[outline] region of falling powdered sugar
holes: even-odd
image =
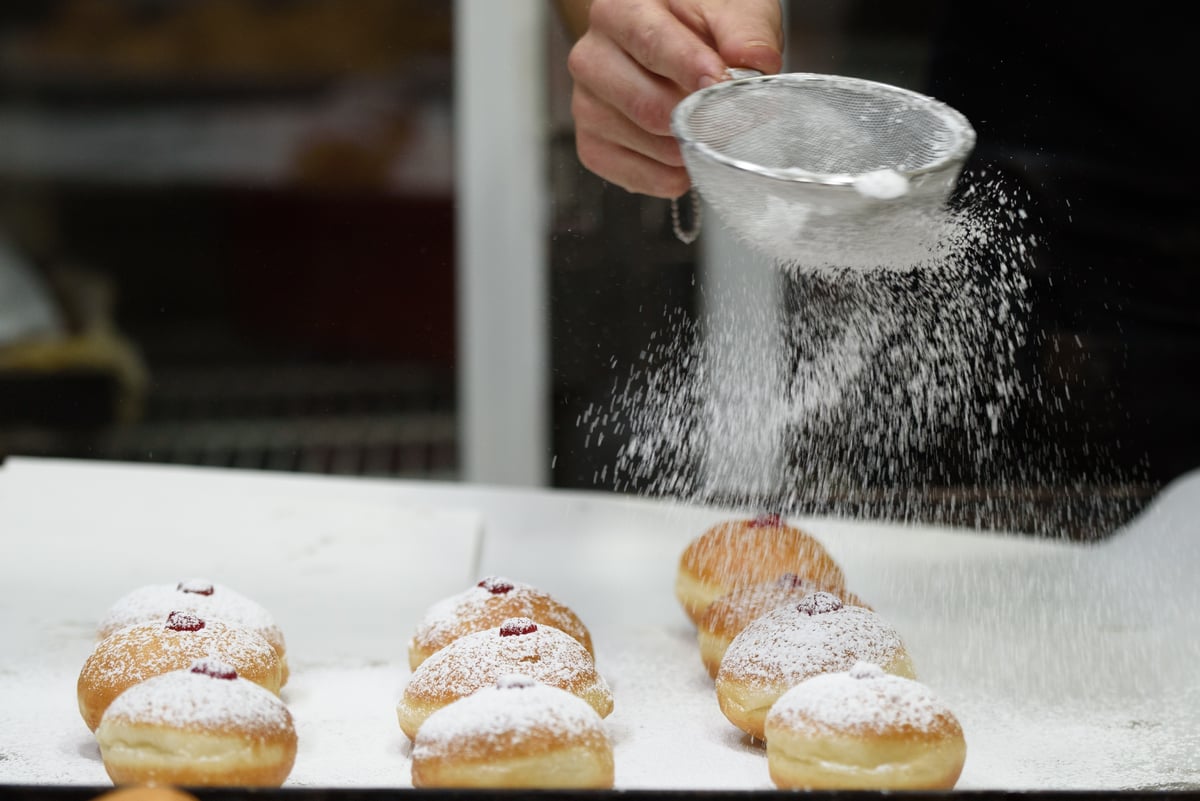
[[[1035,533],[1059,535],[1068,530],[1105,531],[1127,511],[1087,490],[1110,479],[1105,444],[1091,443],[1086,477],[1069,476],[1058,436],[1076,423],[1066,411],[1068,389],[1043,372],[1038,353],[1046,333],[1036,329],[1030,282],[1039,240],[1022,205],[1029,198],[984,172],[965,179],[965,188],[945,215],[927,220],[929,245],[915,261],[902,249],[888,247],[892,232],[866,224],[847,235],[877,240],[879,264],[873,269],[802,260],[778,263],[779,303],[763,309],[759,296],[742,304],[740,322],[669,309],[665,328],[615,382],[609,407],[589,409],[578,422],[594,439],[607,434],[622,442],[615,464],[597,480],[620,491],[763,508],[862,514],[895,519],[966,524],[1010,520]],[[1050,509],[1024,489],[1054,487],[1061,502]],[[701,292],[736,298],[743,288],[708,282]],[[970,488],[959,505],[945,488]],[[967,505],[983,511],[979,518],[963,520]],[[733,444],[737,459],[722,455]]]

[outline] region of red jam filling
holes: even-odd
[[[496,595],[501,594],[506,594],[514,589],[514,585],[503,579],[495,577],[489,577],[480,581],[477,586],[485,589],[492,594]]]
[[[805,596],[797,605],[797,610],[810,616],[817,614],[833,612],[843,608],[844,604],[837,596],[826,592],[816,592]]]
[[[200,618],[190,614],[176,611],[169,613],[166,622],[166,628],[175,631],[184,631],[193,632],[201,630],[205,627],[205,622]]]
[[[235,680],[238,676],[236,670],[231,666],[227,664],[216,660],[206,659],[202,659],[193,663],[190,668],[190,672],[224,680]]]
[[[535,622],[528,618],[512,618],[504,622],[500,628],[500,636],[503,637],[524,635],[533,633],[537,631],[537,626]]]
[[[496,685],[497,689],[525,689],[535,687],[538,682],[530,677],[520,674],[506,674],[498,678]]]
[[[216,588],[210,583],[195,580],[180,582],[177,586],[177,590],[181,592],[206,596],[212,596]]]

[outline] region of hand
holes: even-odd
[[[685,95],[725,79],[727,67],[753,68],[765,73],[777,73],[782,64],[782,22],[779,0],[594,0],[591,5],[588,28],[569,54],[568,67],[574,80],[572,111],[575,120],[577,153],[585,168],[629,191],[670,199],[685,194],[691,184],[669,125],[671,112]]]

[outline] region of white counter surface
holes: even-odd
[[[592,630],[599,668],[612,686],[617,709],[609,719],[620,789],[770,789],[764,752],[723,719],[698,655],[693,631],[672,596],[676,561],[689,540],[730,511],[595,493],[515,490],[455,484],[336,478],[255,472],[11,458],[0,470],[0,784],[107,784],[93,739],[79,717],[74,686],[100,618],[115,599],[139,586],[201,576],[232,586],[270,608],[287,637],[292,678],[283,695],[297,722],[301,750],[286,786],[408,787],[408,747],[393,710],[407,676],[406,643],[426,607],[492,573],[538,584],[572,607]],[[821,539],[846,571],[849,586],[902,632],[920,675],[958,713],[969,745],[960,789],[1110,789],[1200,786],[1200,615],[1200,474],[1175,481],[1143,515],[1101,545],[1087,546],[1008,535],[822,518],[795,520]]]

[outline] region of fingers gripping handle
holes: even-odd
[[[691,244],[698,238],[701,226],[701,209],[700,200],[696,189],[692,186],[687,195],[671,200],[671,217],[673,230],[677,238],[685,244]],[[746,68],[727,68],[725,72],[729,80],[736,80],[761,76],[763,73],[757,70]],[[691,205],[691,211],[690,224],[685,227],[680,210],[680,203],[686,199]]]

